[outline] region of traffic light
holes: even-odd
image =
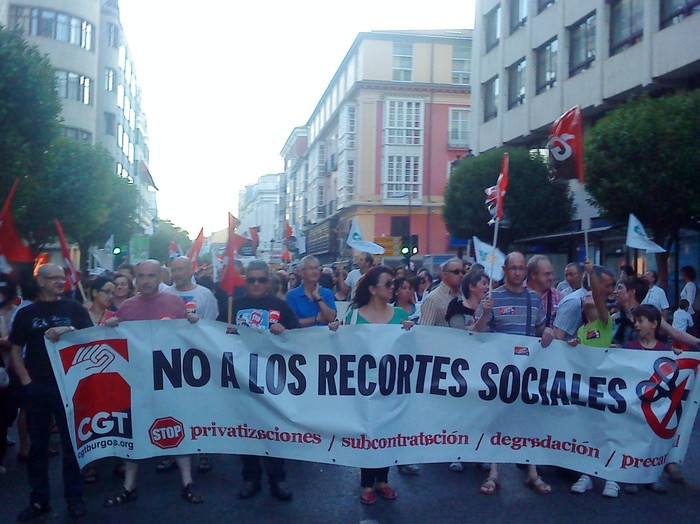
[[[121,254],[122,252],[122,251],[121,247],[117,246],[115,246],[112,251],[112,254],[116,256]]]
[[[406,266],[410,262],[410,258],[412,255],[411,236],[407,235],[401,236],[401,245],[400,252],[405,261]]]
[[[411,255],[416,255],[419,251],[419,247],[418,236],[419,235],[415,234],[411,236],[410,242],[411,246]]]

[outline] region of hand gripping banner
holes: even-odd
[[[683,461],[698,407],[697,373],[700,356],[689,352],[677,357],[671,352],[571,347],[559,341],[544,350],[536,339],[417,325],[406,333],[400,326],[374,325],[341,326],[336,333],[323,327],[289,330],[278,336],[246,328],[236,335],[231,326],[219,322],[174,320],[125,322],[115,328],[96,327],[64,335],[58,344],[46,342],[65,405],[73,443],[81,466],[108,455],[141,460],[152,456],[204,453],[253,454],[351,466],[378,467],[397,464],[463,461],[556,465],[612,480],[642,483],[656,480],[667,463]]]

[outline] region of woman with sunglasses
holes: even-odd
[[[88,307],[88,312],[94,325],[102,325],[107,320],[115,315],[113,308],[115,289],[115,283],[110,279],[103,276],[98,276],[89,284],[89,293],[90,303]]]
[[[350,308],[343,323],[348,324],[401,324],[407,330],[413,326],[413,322],[409,321],[407,312],[401,308],[389,305],[393,298],[393,274],[387,266],[374,266],[359,280]],[[361,503],[368,505],[374,504],[377,499],[376,495],[392,501],[397,496],[395,490],[388,485],[388,478],[389,466],[380,468],[361,468],[361,484],[362,492],[360,496]],[[339,322],[333,322],[328,325],[333,331],[338,330]]]

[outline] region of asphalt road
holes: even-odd
[[[113,460],[100,462],[98,483],[86,486],[85,498],[88,514],[77,521],[66,516],[60,477],[60,457],[53,458],[51,463],[52,511],[44,521],[53,523],[74,522],[106,524],[230,522],[258,524],[274,523],[287,524],[369,524],[503,522],[515,522],[519,524],[574,523],[700,523],[700,423],[696,421],[690,447],[683,469],[688,484],[682,486],[673,485],[663,476],[670,490],[665,494],[656,494],[643,489],[636,495],[620,494],[619,499],[605,499],[601,497],[602,482],[596,479],[594,491],[575,496],[568,490],[577,477],[548,467],[541,468],[542,477],[553,485],[552,493],[544,497],[523,487],[524,473],[513,466],[501,466],[501,490],[493,496],[480,495],[478,489],[488,472],[469,464],[461,474],[450,471],[447,464],[426,464],[418,476],[403,476],[393,467],[388,480],[399,494],[395,501],[378,500],[375,506],[363,506],[359,501],[359,470],[355,468],[291,461],[287,462],[288,480],[294,491],[294,500],[284,503],[271,497],[267,486],[252,500],[240,500],[237,495],[241,479],[240,458],[228,455],[213,456],[213,471],[206,473],[195,472],[196,488],[208,498],[202,505],[190,505],[180,497],[178,472],[155,473],[156,459],[144,461],[141,466],[138,499],[120,507],[106,509],[101,507],[104,499],[120,491],[121,482],[112,472]],[[0,524],[12,522],[28,502],[28,488],[24,467],[15,460],[16,447],[11,447],[5,462],[8,472],[0,478]]]

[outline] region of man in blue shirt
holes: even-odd
[[[301,286],[289,291],[286,298],[287,302],[299,320],[302,327],[326,325],[336,319],[336,309],[334,295],[331,290],[320,286],[319,281],[321,273],[318,259],[312,255],[308,255],[301,260],[302,276],[303,282]]]

